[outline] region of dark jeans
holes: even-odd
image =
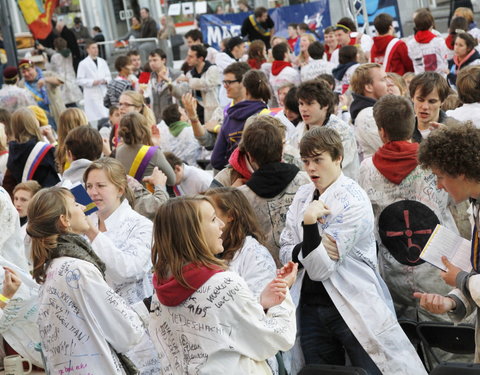
[[[316,306],[301,304],[300,341],[306,364],[320,364],[345,365],[345,352],[347,353],[353,366],[360,367],[367,371],[369,375],[382,375],[377,366],[363,348],[346,324],[335,306]]]

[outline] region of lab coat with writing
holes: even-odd
[[[153,223],[133,210],[125,198],[118,208],[105,220],[106,232],[100,232],[91,243],[93,250],[106,265],[106,282],[131,305],[152,295],[153,287],[151,281],[151,270],[152,266],[150,257]],[[96,214],[92,214],[92,222],[98,224]]]
[[[221,272],[214,275],[189,297],[177,306],[166,306],[159,303],[157,295],[153,297],[149,330],[153,341],[160,354],[164,374],[195,374],[202,375],[211,374],[256,375],[272,373],[265,360],[274,355],[280,350],[287,350],[292,346],[295,339],[295,309],[289,294],[280,305],[271,307],[266,314],[242,278],[234,272]]]
[[[151,261],[152,222],[132,209],[125,198],[118,208],[105,220],[106,232],[100,232],[91,244],[93,249],[106,266],[105,278],[107,282],[129,305],[133,305],[152,295],[151,270],[152,266]],[[140,343],[127,353],[129,357],[139,370],[141,375],[159,371],[159,360],[149,336],[145,334]],[[92,221],[97,224],[96,214],[92,214]]]
[[[125,301],[108,286],[98,268],[90,262],[70,257],[61,257],[53,260],[47,270],[46,279],[40,291],[38,320],[42,349],[50,373],[79,375],[87,373],[96,374],[126,374],[114,350],[119,353],[124,353],[139,342],[144,334],[144,327],[138,315],[129,307]]]
[[[322,243],[305,258],[299,253],[299,259],[305,268],[301,270],[291,291],[295,304],[299,303],[301,288],[305,270],[312,280],[323,282],[325,288],[346,324],[383,374],[396,375],[426,374],[424,367],[410,342],[397,322],[389,292],[378,271],[374,233],[374,219],[371,205],[366,194],[357,183],[341,174],[339,178],[322,193],[319,198],[330,209],[331,214],[326,216],[324,224],[318,224],[320,235],[328,234],[335,238],[340,257],[338,261],[331,260]],[[284,264],[292,259],[293,247],[303,241],[303,229],[302,224],[304,212],[313,199],[315,187],[312,183],[300,187],[287,214],[286,226],[281,237],[280,259]],[[293,375],[301,368],[301,355],[293,357],[292,370]]]

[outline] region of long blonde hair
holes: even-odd
[[[147,121],[148,125],[151,126],[156,124],[156,120],[154,114],[150,108],[148,108],[144,102],[144,98],[143,95],[135,91],[129,90],[122,92],[122,96],[124,95],[130,98],[132,102],[132,104],[139,108],[140,108],[140,113],[144,116]]]
[[[86,185],[89,173],[94,170],[103,170],[105,173],[109,181],[120,190],[124,192],[123,193],[120,199],[122,201],[126,198],[131,206],[132,207],[134,206],[135,200],[134,194],[128,185],[127,175],[123,166],[119,161],[113,158],[107,157],[103,157],[91,163],[84,173],[83,178]]]
[[[7,151],[8,151],[7,137],[6,132],[6,127],[4,123],[0,122],[0,152]]]
[[[199,205],[203,202],[211,203],[208,197],[200,196],[195,197],[183,197],[170,199],[159,208],[154,219],[154,241],[152,249],[152,263],[156,274],[159,279],[166,279],[171,276],[180,284],[187,288],[192,288],[186,281],[181,270],[184,266],[191,263],[200,266],[205,266],[212,269],[218,268],[227,269],[224,261],[217,259],[208,246],[207,241],[201,227],[202,218]]]
[[[39,283],[45,282],[46,270],[45,266],[49,256],[49,252],[57,247],[57,240],[59,235],[66,233],[66,228],[63,227],[59,219],[61,215],[70,216],[68,210],[67,197],[74,197],[68,189],[59,187],[52,187],[47,189],[43,189],[34,195],[28,206],[27,216],[28,220],[26,231],[31,238],[31,253],[33,261],[33,278]]]
[[[308,47],[305,51],[301,51],[298,57],[298,60],[297,60],[299,64],[302,64],[308,61],[309,57],[308,51]],[[300,36],[300,40],[303,37],[307,38],[311,45],[316,40],[314,35],[310,33],[305,33]]]
[[[33,138],[37,138],[37,141],[42,141],[43,137],[40,132],[39,125],[38,121],[34,113],[31,109],[27,108],[19,108],[12,114],[11,121],[11,125],[13,136],[16,141],[20,143],[25,143]]]
[[[56,149],[55,158],[57,166],[57,170],[61,173],[64,171],[64,167],[66,162],[66,154],[65,141],[68,134],[71,130],[77,127],[84,125],[88,125],[89,123],[84,111],[78,108],[68,108],[60,114],[58,124],[57,130],[58,142],[58,146]]]

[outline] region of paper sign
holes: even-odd
[[[169,16],[177,16],[181,14],[181,4],[179,3],[175,3],[177,4],[172,4],[169,6],[168,13]]]
[[[182,3],[182,13],[185,15],[193,14],[193,3],[191,2],[185,2],[187,3]]]
[[[203,14],[207,13],[207,2],[205,1],[200,1],[195,3],[195,10],[196,14]]]

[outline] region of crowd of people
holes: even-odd
[[[5,354],[17,353],[48,373],[157,374],[296,374],[307,364],[353,365],[363,368],[368,374],[426,374],[428,369],[400,325],[399,320],[472,323],[479,319],[479,261],[478,243],[480,176],[478,157],[480,146],[480,56],[476,46],[480,35],[470,8],[457,8],[446,39],[437,31],[429,9],[419,9],[414,13],[415,35],[400,39],[396,36],[392,17],[384,12],[374,17],[375,38],[358,31],[354,21],[346,17],[324,30],[324,41],[305,24],[289,24],[289,39],[277,37],[267,9],[260,7],[245,19],[240,35],[224,40],[219,51],[205,44],[200,30],[192,29],[184,35],[189,50],[181,70],[173,69],[167,57],[172,53],[148,44],[115,58],[113,75],[103,53],[80,21],[74,25],[75,38],[84,45],[87,56],[76,65],[62,25],[56,28],[48,60],[43,69],[28,57],[4,70],[4,84],[0,90],[0,226],[0,329]],[[472,272],[465,272],[444,257],[445,271],[440,271],[419,256],[438,223],[472,243]],[[159,32],[144,7],[132,32]],[[479,345],[474,356],[438,353],[444,361],[480,362]]]

